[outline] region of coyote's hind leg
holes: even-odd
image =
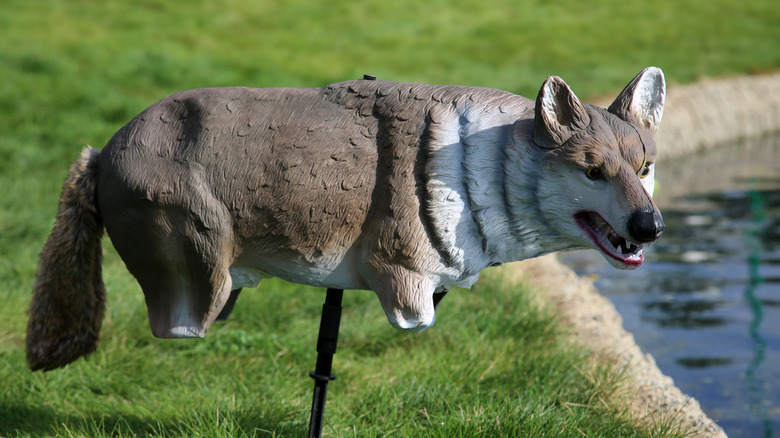
[[[126,210],[113,221],[106,221],[108,233],[128,269],[136,278],[144,293],[153,334],[158,337],[202,337],[217,317],[230,296],[232,284],[229,268],[233,260],[233,234],[227,214],[220,205],[213,203],[202,203],[197,215],[192,209],[173,206],[146,205]]]

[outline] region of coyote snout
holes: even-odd
[[[630,235],[638,242],[643,243],[648,243],[656,241],[660,238],[665,226],[660,211],[656,209],[652,211],[635,211],[630,217],[628,227]]]
[[[666,89],[662,72],[653,66],[637,75],[608,109],[582,104],[560,77],[546,78],[535,101],[507,92],[476,87],[442,86],[368,80],[348,81],[314,89],[274,89],[226,88],[192,90],[174,94],[150,106],[117,132],[101,152],[88,147],[71,169],[63,190],[54,229],[41,254],[28,325],[27,358],[31,369],[60,367],[95,349],[106,297],[100,273],[100,240],[104,226],[115,248],[143,290],[154,335],[165,337],[202,337],[217,317],[227,317],[242,287],[255,287],[260,279],[275,276],[297,283],[340,289],[369,289],[375,291],[391,325],[420,332],[434,324],[436,308],[451,286],[471,287],[485,267],[567,249],[596,248],[616,267],[634,269],[643,263],[643,245],[659,239],[665,225],[652,199],[656,147],[653,136],[661,119]]]

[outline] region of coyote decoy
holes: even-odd
[[[104,309],[105,292],[101,277],[101,238],[104,226],[116,249],[144,292],[153,334],[160,337],[202,337],[241,287],[255,286],[261,278],[273,276],[308,285],[347,289],[370,289],[376,293],[392,326],[420,332],[434,324],[436,306],[451,285],[470,287],[485,267],[567,249],[596,248],[617,268],[637,268],[643,261],[642,245],[657,240],[663,229],[662,217],[651,199],[656,151],[654,136],[663,112],[665,84],[661,70],[650,67],[633,79],[607,110],[582,103],[560,77],[547,77],[535,101],[503,91],[473,87],[428,85],[369,80],[342,82],[315,89],[214,88],[179,92],[152,105],[118,131],[101,152],[88,147],[70,169],[64,185],[54,228],[41,254],[28,323],[27,360],[31,369],[53,369],[95,351]]]

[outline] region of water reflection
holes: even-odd
[[[712,310],[727,304],[725,300],[715,300],[697,299],[689,301],[683,301],[678,298],[674,300],[649,302],[643,304],[644,316],[645,321],[652,322],[662,327],[669,327],[690,328],[718,326],[724,325],[728,323],[729,319],[725,317],[712,315]]]
[[[601,292],[611,299],[623,317],[626,328],[633,333],[639,345],[654,356],[659,366],[686,393],[694,395],[708,413],[722,425],[730,437],[780,437],[780,278],[780,177],[780,139],[772,139],[768,148],[765,144],[750,152],[736,147],[698,156],[693,163],[673,163],[664,170],[659,166],[659,202],[666,224],[664,238],[646,251],[646,265],[634,272],[615,271],[593,251],[562,255],[562,260],[580,273],[595,276]]]
[[[715,366],[720,366],[729,365],[734,362],[734,358],[722,357],[695,357],[691,358],[681,357],[676,360],[679,365],[689,368],[705,368]]]
[[[754,415],[764,426],[764,437],[772,437],[772,425],[768,411],[763,402],[765,398],[763,388],[760,384],[760,380],[757,374],[766,357],[765,353],[767,342],[760,330],[764,315],[762,302],[755,292],[764,281],[760,271],[765,239],[762,231],[766,229],[766,193],[750,190],[750,208],[752,215],[752,225],[746,229],[746,246],[749,251],[748,263],[750,275],[749,284],[745,291],[745,297],[754,316],[749,328],[750,337],[753,342],[754,356],[747,368],[745,375],[748,389],[749,405]]]

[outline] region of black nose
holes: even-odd
[[[659,211],[655,209],[652,211],[636,211],[629,217],[628,228],[631,238],[636,239],[637,243],[647,243],[657,240],[661,235],[665,226],[661,215]]]

